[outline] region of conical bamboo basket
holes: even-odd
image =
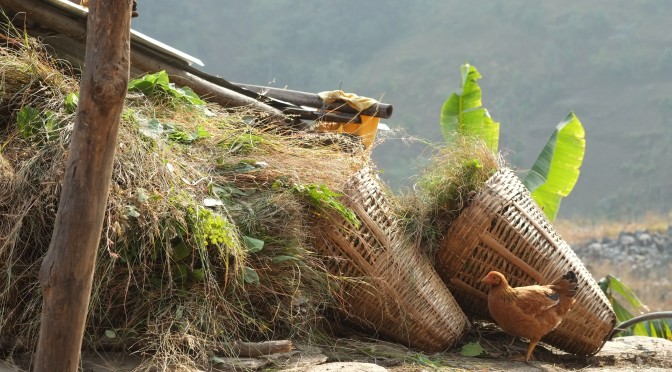
[[[347,207],[353,210],[361,222],[359,227],[354,226],[338,215],[319,219],[316,246],[325,259],[327,265],[333,275],[344,278],[338,292],[342,304],[339,310],[341,317],[377,332],[381,336],[411,347],[429,351],[439,351],[447,349],[454,345],[469,327],[468,320],[426,257],[413,245],[405,242],[387,201],[379,179],[371,169],[365,168],[354,175],[346,184],[344,201]]]
[[[558,328],[543,338],[542,341],[566,351],[579,355],[592,355],[600,350],[614,326],[616,318],[609,302],[593,278],[570,247],[558,234],[513,171],[509,169],[502,169],[493,175],[451,226],[436,257],[436,268],[462,308],[470,316],[489,317],[487,303],[487,287],[480,281],[491,270],[501,271],[513,287],[535,284],[547,284],[571,269],[576,273],[579,283],[579,291],[576,297],[577,301]]]

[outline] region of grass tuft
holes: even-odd
[[[437,148],[430,162],[418,176],[412,192],[406,193],[399,198],[397,205],[398,213],[406,232],[406,236],[414,242],[420,245],[425,253],[430,257],[434,256],[445,234],[452,223],[489,178],[501,167],[502,161],[481,141],[472,139],[462,138],[449,147],[441,147]]]

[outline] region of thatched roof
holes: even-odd
[[[222,78],[208,74],[192,66],[193,64],[204,65],[200,60],[137,31],[131,29],[131,76],[166,70],[176,84],[189,86],[200,95],[227,108],[246,106],[296,126],[309,126],[314,120],[361,123],[359,112],[342,103],[337,105],[326,103],[315,94],[234,84]],[[82,66],[84,62],[87,9],[66,0],[0,0],[0,6],[20,28],[25,24],[29,33],[34,37],[38,37],[58,57],[68,61],[75,67]],[[386,118],[392,114],[392,105],[380,103],[367,110],[367,115]]]
[[[342,182],[368,161],[368,155],[351,137],[290,131],[283,123],[261,122],[253,109],[224,110],[219,106],[171,95],[173,87],[161,85],[152,91],[132,89],[127,97],[119,133],[112,183],[98,258],[85,342],[88,347],[151,351],[154,364],[206,362],[213,352],[225,352],[230,341],[275,339],[283,337],[311,337],[324,318],[320,311],[331,303],[330,291],[336,284],[310,246],[314,214],[339,201],[329,194],[320,199],[320,189],[337,191]],[[69,65],[53,58],[34,38],[24,44],[23,35],[9,27],[3,32],[12,42],[0,50],[0,99],[2,150],[0,154],[0,259],[2,263],[0,283],[0,327],[3,331],[0,345],[5,352],[32,349],[37,335],[41,295],[38,279],[39,264],[49,245],[73,125],[78,81]]]

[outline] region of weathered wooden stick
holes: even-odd
[[[295,108],[287,108],[282,111],[286,114],[295,115],[302,119],[309,120],[326,122],[347,123],[356,123],[361,124],[361,117],[356,114],[352,114],[337,112],[312,111]]]
[[[231,344],[231,353],[237,357],[256,357],[264,355],[268,355],[278,353],[284,353],[292,351],[293,346],[292,342],[288,340],[278,340],[276,341],[270,341],[254,343],[252,342],[244,342],[238,341]]]
[[[40,282],[43,292],[43,306],[40,332],[35,359],[34,371],[77,371],[95,265],[97,249],[100,241],[112,172],[117,135],[129,79],[130,29],[131,0],[115,1],[96,0],[91,3],[86,44],[86,64],[81,81],[80,95],[59,204],[50,247],[41,265]]]
[[[276,99],[292,103],[299,106],[305,106],[317,108],[324,108],[328,110],[332,110],[344,113],[353,113],[382,118],[387,118],[391,117],[393,110],[392,105],[384,103],[378,103],[360,112],[345,103],[332,103],[325,105],[324,101],[316,94],[298,91],[238,83],[233,83],[236,85],[254,92],[261,95],[265,95]]]

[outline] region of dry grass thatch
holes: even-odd
[[[144,81],[148,89],[137,88],[128,92],[119,132],[111,188],[99,250],[85,338],[85,348],[135,351],[146,355],[145,367],[204,364],[214,355],[226,354],[232,340],[257,341],[284,338],[307,340],[322,334],[324,308],[340,307],[333,295],[345,277],[332,277],[312,247],[316,239],[315,219],[325,208],[348,219],[356,218],[330,191],[339,192],[346,180],[369,161],[358,140],[345,136],[297,132],[278,124],[260,123],[259,114],[245,110],[229,111],[201,102],[193,93]],[[6,28],[6,45],[0,49],[0,280],[0,350],[5,353],[32,349],[37,339],[42,298],[37,279],[40,264],[50,242],[76,110],[78,80],[66,63],[52,59],[37,42]],[[449,147],[438,149],[431,165],[419,177],[414,191],[394,201],[409,238],[422,245],[430,258],[442,235],[471,197],[499,166],[500,160],[481,142],[461,140]]]
[[[98,257],[84,346],[148,352],[151,366],[203,363],[214,354],[224,353],[228,341],[310,337],[321,321],[320,309],[330,304],[333,281],[308,244],[315,204],[322,202],[307,195],[323,186],[334,191],[368,160],[357,144],[346,138],[293,132],[269,125],[258,126],[255,114],[244,110],[229,113],[216,106],[194,104],[160,92],[150,95],[129,91],[121,122],[106,217]],[[35,41],[4,30],[12,41],[0,50],[0,174],[0,327],[4,352],[32,349],[38,333],[41,292],[37,280],[40,262],[49,245],[73,126],[78,82],[64,64],[49,57]]]
[[[413,191],[400,196],[397,207],[397,211],[406,229],[406,235],[422,248],[430,258],[434,257],[438,245],[451,224],[468,204],[470,200],[485,183],[503,164],[503,160],[490,150],[483,141],[460,136],[450,145],[436,148],[430,162],[418,176]]]

